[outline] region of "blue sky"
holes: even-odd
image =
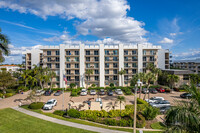
[[[58,45],[61,43],[76,43],[80,42],[89,43],[94,43],[101,42],[110,44],[122,42],[135,44],[140,43],[149,43],[155,45],[160,45],[164,48],[168,49],[172,52],[174,59],[192,59],[200,56],[200,7],[200,1],[196,0],[127,0],[73,0],[75,1],[67,0],[49,0],[48,3],[44,0],[36,0],[32,1],[22,0],[0,0],[0,26],[4,34],[8,35],[11,41],[10,47],[11,49],[11,54],[4,63],[21,63],[21,52],[27,49],[37,48],[41,45]]]

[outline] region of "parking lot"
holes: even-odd
[[[114,96],[102,95],[104,96],[94,95],[95,96],[91,95],[83,96],[72,97],[70,96],[70,92],[65,92],[64,95],[64,109],[66,109],[67,108],[68,102],[81,102],[85,101],[89,99],[93,99],[90,101],[94,101],[97,97],[100,97],[102,100],[102,102],[115,102],[117,98],[118,95],[116,94],[112,95]],[[151,94],[150,92],[150,97],[157,96],[162,97],[166,100],[167,100],[172,104],[170,105],[175,105],[177,100],[182,100],[184,99],[180,98],[180,94],[185,93],[183,92],[174,92],[172,93],[163,93]],[[62,109],[63,101],[63,94],[62,94],[59,96],[54,96],[52,93],[51,96],[42,96],[41,102],[46,102],[50,99],[56,99],[57,101],[57,106],[54,107],[53,110],[47,112],[53,112],[55,110],[60,110]],[[133,104],[134,102],[134,95],[126,96],[124,95],[126,99],[126,104]],[[145,94],[141,94],[141,98],[143,99],[144,95]],[[146,100],[148,97],[148,93],[146,96]],[[139,97],[139,94],[136,95]]]

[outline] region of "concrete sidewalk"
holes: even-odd
[[[127,133],[127,132],[115,130],[113,130],[102,128],[91,126],[86,125],[82,124],[75,123],[71,122],[58,119],[44,115],[34,112],[21,108],[17,107],[12,107],[12,109],[13,109],[20,112],[24,113],[28,115],[42,119],[48,121],[59,124],[72,127],[78,128],[91,131],[102,133]]]

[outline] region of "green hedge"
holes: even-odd
[[[2,92],[1,94],[0,92],[0,98],[4,97],[3,96]]]
[[[76,92],[71,92],[70,96],[78,96],[78,93]]]
[[[67,114],[71,117],[76,118],[80,118],[80,112],[78,110],[74,109],[71,109],[67,111]]]
[[[10,97],[14,95],[13,93],[6,93],[5,96],[6,98]]]
[[[146,123],[145,119],[142,114],[137,114],[137,118],[136,125],[137,128],[141,128],[145,127]]]
[[[61,110],[57,110],[52,113],[56,115],[62,116],[66,114],[67,114],[66,111]]]
[[[44,105],[44,103],[40,102],[35,102],[31,103],[28,107],[30,109],[41,109]]]
[[[146,107],[142,113],[142,114],[145,118],[147,120],[153,120],[159,113],[159,109],[151,106],[150,105]]]

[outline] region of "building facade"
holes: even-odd
[[[22,68],[18,67],[20,66],[14,65],[0,65],[0,70],[3,69],[7,69],[5,70],[11,72],[15,72]]]
[[[173,68],[181,69],[193,71],[195,74],[200,74],[200,58],[199,58],[195,60],[186,60],[174,61],[173,64]]]
[[[67,85],[74,83],[81,87],[89,86],[93,84],[102,87],[109,86],[110,83],[113,83],[117,86],[124,86],[130,84],[130,80],[134,74],[141,72],[146,72],[146,67],[148,63],[153,63],[157,67],[163,69],[169,69],[169,50],[165,50],[161,48],[161,46],[146,45],[142,44],[134,45],[126,45],[122,44],[114,45],[106,45],[102,44],[94,45],[86,45],[81,43],[79,44],[65,44],[61,44],[58,46],[42,46],[38,52],[32,51],[24,53],[26,69],[32,69],[34,64],[38,65],[42,65],[44,67],[48,67],[55,71],[58,76],[53,80],[56,87],[66,87],[63,80],[63,75],[65,75],[67,79]],[[122,77],[117,73],[123,68],[126,72]],[[86,70],[94,70],[90,75],[86,74]]]

